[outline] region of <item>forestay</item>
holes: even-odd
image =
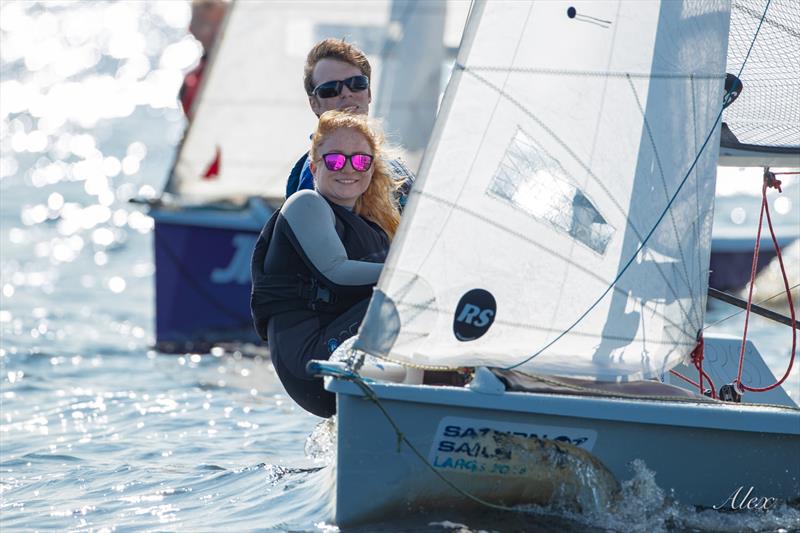
[[[729,19],[729,4],[722,1],[622,2],[477,2],[470,14],[455,69],[416,185],[355,347],[402,363],[433,367],[486,365],[517,368],[541,373],[612,380],[656,375],[685,358],[693,349],[702,326],[707,286],[713,194]],[[654,226],[658,225],[641,251],[636,252]],[[675,194],[674,202],[659,224],[659,218]],[[614,282],[633,257],[630,267]]]
[[[440,57],[442,13],[420,10],[424,3],[384,0],[367,2],[351,1],[332,1],[323,3],[308,0],[240,1],[233,3],[194,106],[195,116],[184,139],[167,191],[190,201],[240,200],[252,196],[283,198],[287,176],[294,162],[307,150],[316,122],[303,87],[303,68],[307,52],[316,42],[325,38],[342,38],[356,45],[366,53],[373,68],[372,83],[373,98],[380,93],[381,52],[394,49],[386,43],[396,43],[399,50],[409,50],[403,39],[423,39],[417,32],[403,30],[406,21],[431,15],[425,30],[438,27],[438,45],[428,38],[424,39],[433,56]],[[439,76],[441,63],[417,62],[436,73],[415,72],[419,76]],[[205,177],[218,155],[218,175]],[[382,105],[384,114],[392,116],[394,103],[390,101]],[[426,97],[436,102],[438,88]],[[393,5],[398,15],[389,23]]]

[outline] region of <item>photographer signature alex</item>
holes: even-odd
[[[746,491],[744,486],[739,486],[722,504],[711,506],[716,510],[728,509],[733,510],[752,510],[756,511],[761,510],[765,511],[774,507],[777,502],[776,498],[771,497],[755,496],[753,493],[755,488],[751,486]]]

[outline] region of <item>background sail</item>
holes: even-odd
[[[384,66],[381,77],[381,91],[375,95],[377,116],[384,117],[402,139],[404,149],[413,152],[421,152],[427,145],[437,111],[439,95],[441,91],[441,68],[445,61],[444,34],[445,17],[447,6],[444,2],[395,2],[392,6],[390,27],[381,55]]]
[[[467,24],[458,59],[418,181],[355,347],[382,357],[425,366],[512,365],[542,351],[519,368],[545,373],[613,379],[657,374],[691,353],[703,321],[709,262],[710,230],[719,129],[713,127],[721,106],[730,6],[725,2],[552,2],[477,2]],[[569,332],[545,350],[541,350],[571,326],[611,286],[624,265],[635,256],[633,263],[606,296]],[[688,180],[640,254],[635,253],[688,173]],[[692,163],[708,135],[709,141],[692,172]]]
[[[753,36],[761,22],[761,27],[747,59],[747,67],[741,77],[744,87],[740,96],[725,112],[723,118],[732,134],[722,136],[721,164],[735,166],[800,166],[800,9],[796,0],[770,0],[766,17],[760,22],[768,0],[734,0],[731,13],[730,38],[727,60],[727,72],[737,75],[750,49]]]
[[[343,38],[355,44],[367,54],[373,67],[372,86],[373,100],[381,93],[382,51],[393,49],[386,42],[396,42],[400,53],[414,50],[404,39],[420,39],[428,46],[433,57],[441,57],[443,13],[425,8],[426,2],[410,0],[360,2],[355,0],[326,2],[270,0],[272,1],[234,1],[195,105],[195,117],[184,139],[167,191],[194,200],[242,199],[252,195],[283,199],[287,176],[294,162],[308,149],[309,137],[317,123],[303,90],[303,68],[306,55],[315,42],[328,37]],[[405,73],[409,78],[439,76],[441,62],[420,62],[395,54],[392,65],[415,64],[414,71]],[[422,124],[418,130],[407,128],[401,133],[429,138],[430,127]],[[426,99],[436,104],[439,87],[432,93],[418,92],[416,96],[424,107]],[[218,152],[219,156],[219,176],[204,179]],[[405,23],[424,20],[424,32],[405,30]],[[397,107],[390,97],[383,106],[385,113]],[[402,16],[389,25],[391,11],[400,12]],[[438,32],[438,44],[426,32]],[[392,121],[386,126],[389,133],[394,131]]]

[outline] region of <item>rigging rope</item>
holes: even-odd
[[[751,312],[758,315],[788,326],[792,327],[792,321],[789,316],[785,316],[779,313],[765,308],[759,305],[761,302],[751,304]],[[746,310],[747,305],[747,301],[710,287],[708,291],[708,296],[729,304],[742,308],[742,311]],[[776,296],[784,295],[786,291],[782,289],[778,294],[768,299],[772,299]],[[790,290],[800,286],[800,283],[790,287]],[[704,330],[711,327],[707,325],[702,329]]]
[[[704,339],[701,331],[700,337],[696,346],[691,355],[691,359],[693,364],[698,371],[699,375],[699,384],[674,370],[670,370],[670,373],[686,381],[699,389],[700,395],[705,395],[707,390],[705,388],[703,384],[704,379],[708,380],[710,387],[708,390],[712,399],[717,399],[716,389],[712,380],[709,374],[703,370],[702,362],[704,357]]]
[[[737,376],[732,384],[741,392],[745,391],[754,392],[765,392],[780,386],[789,376],[795,359],[797,339],[796,318],[791,292],[779,244],[772,224],[767,197],[767,188],[774,188],[781,192],[781,181],[774,177],[779,174],[796,174],[800,172],[794,172],[774,173],[765,168],[762,189],[761,207],[756,239],[754,249],[744,326]],[[748,326],[756,275],[764,215],[765,215],[782,276],[789,306],[792,330],[792,350],[788,366],[782,378],[767,387],[750,387],[743,384],[741,380],[742,376]]]
[[[706,325],[703,329],[704,331],[732,318],[740,314],[745,311],[746,305],[743,308],[715,322]],[[785,294],[785,290],[781,290],[781,291],[763,299],[753,304],[754,306],[758,305],[759,306],[777,297]],[[799,283],[789,287],[789,290],[793,290],[796,288],[800,287],[800,283]],[[727,303],[732,303],[724,299],[721,300]],[[772,318],[771,316],[766,318]]]

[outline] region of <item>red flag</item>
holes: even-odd
[[[203,175],[203,178],[207,180],[211,179],[215,179],[219,176],[221,161],[221,151],[218,145],[216,149],[216,154],[214,160],[209,166],[206,171]]]

